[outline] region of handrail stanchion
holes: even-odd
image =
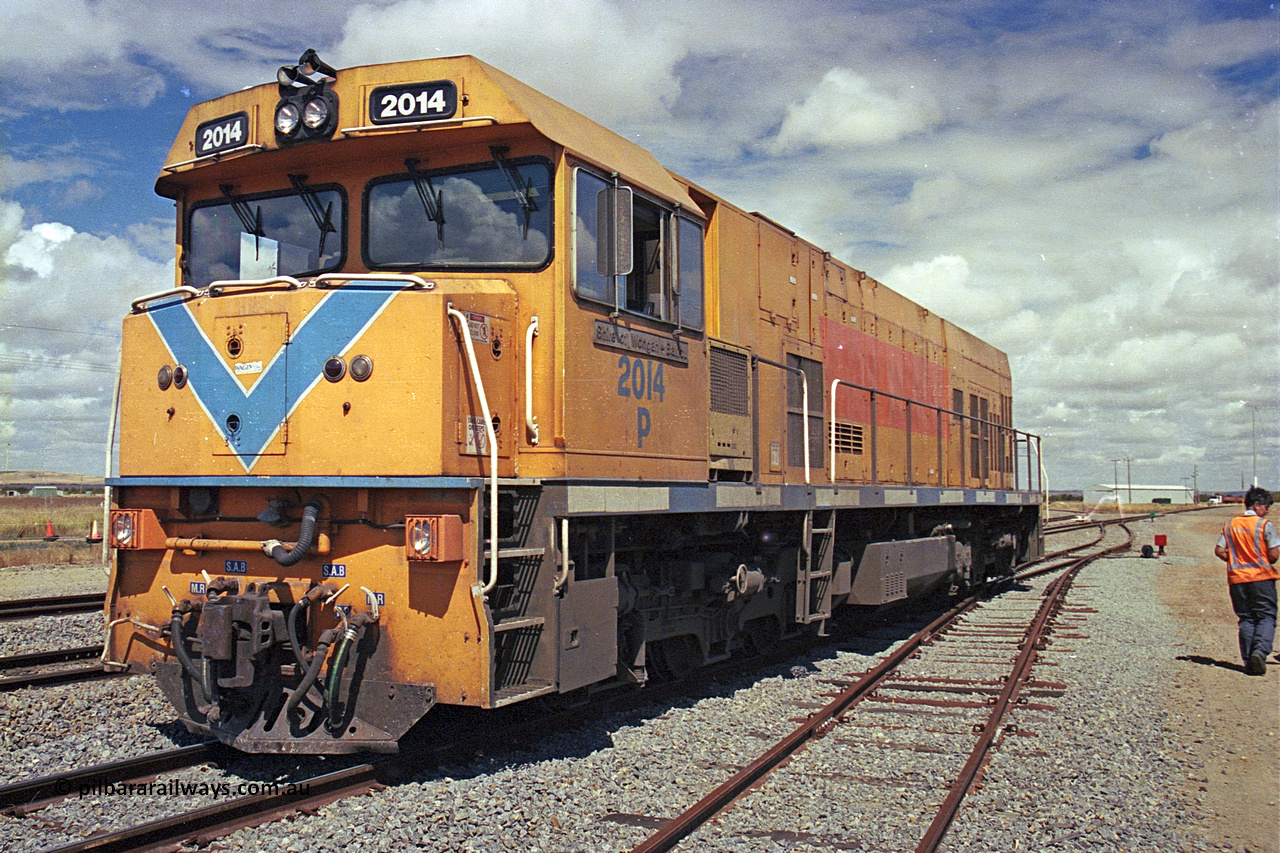
[[[873,485],[878,483],[878,465],[877,440],[878,424],[876,398],[876,391],[872,390],[869,392],[870,402],[871,436],[871,480]]]
[[[935,411],[937,423],[936,439],[937,443],[937,458],[938,484],[940,488],[945,486],[944,478],[943,438],[943,417],[941,408],[936,408]]]
[[[471,373],[479,400],[485,425],[485,432],[490,452],[489,498],[490,508],[490,557],[488,577],[481,590],[486,595],[496,587],[498,578],[498,453],[497,440],[475,353],[467,317],[450,303],[446,305],[448,315],[457,321]],[[472,427],[468,424],[468,432]]]
[[[528,439],[530,444],[535,446],[539,444],[539,429],[533,410],[533,378],[532,353],[533,339],[539,335],[539,316],[533,315],[526,331],[525,350],[525,422]]]
[[[835,460],[837,445],[835,434],[837,389],[841,385],[868,393],[870,406],[870,428],[871,484],[879,484],[878,459],[878,396],[903,402],[906,408],[908,485],[914,485],[914,446],[911,430],[913,422],[911,407],[915,405],[935,412],[937,431],[938,486],[949,486],[948,444],[943,435],[946,415],[954,418],[957,425],[953,433],[959,445],[959,488],[967,488],[970,475],[984,489],[991,483],[991,467],[992,443],[1000,445],[998,459],[1005,460],[1003,442],[1012,441],[1011,463],[1015,490],[1021,490],[1018,466],[1019,436],[1026,436],[1028,475],[1027,489],[1031,489],[1035,481],[1039,490],[1043,471],[1036,478],[1032,476],[1032,443],[1034,439],[1037,461],[1040,453],[1041,437],[960,411],[955,411],[836,378],[831,384],[831,476],[834,485],[836,471]],[[1008,489],[1008,472],[1002,460],[995,466],[1003,474],[999,479],[1001,489]],[[762,359],[757,360],[803,375],[802,371]],[[977,450],[965,447],[972,439],[977,439]],[[985,472],[982,464],[984,457],[987,463]],[[966,465],[971,465],[976,471],[970,472]]]
[[[811,467],[809,429],[809,398],[807,377],[800,368],[778,363],[759,356],[754,356],[755,361],[792,373],[797,374],[800,378],[802,394],[803,420],[803,437],[802,441],[804,456],[805,484],[811,486],[810,465]]]
[[[830,479],[833,489],[836,485],[836,392],[841,380],[836,379],[832,381],[830,395],[831,403],[830,426]]]
[[[913,448],[912,420],[911,415],[911,403],[909,400],[904,402],[905,412],[906,435],[907,449],[907,461],[906,484],[909,487],[914,485]]]

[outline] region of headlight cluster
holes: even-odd
[[[344,378],[349,372],[352,379],[359,382],[363,382],[369,379],[372,373],[373,365],[372,359],[366,355],[358,355],[352,358],[349,366],[340,356],[333,356],[326,360],[322,370],[324,377],[330,382],[336,383]]]
[[[335,94],[327,90],[316,93],[306,93],[302,95],[289,95],[278,102],[275,112],[274,125],[278,140],[282,142],[289,142],[330,137],[336,128],[338,108],[338,102]]]
[[[326,88],[328,84],[336,82],[337,71],[320,59],[314,50],[309,49],[303,53],[297,64],[286,65],[279,68],[277,74],[280,98],[275,110],[274,125],[278,142],[282,144],[331,137],[336,128],[338,113],[338,97]]]

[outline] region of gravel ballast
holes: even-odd
[[[922,617],[875,630],[855,641],[819,648],[770,672],[711,687],[702,697],[594,720],[585,715],[581,727],[516,745],[497,733],[489,753],[471,762],[425,772],[413,781],[325,806],[317,813],[237,832],[218,843],[225,849],[307,851],[416,850],[614,851],[628,849],[760,754],[839,688],[823,681],[865,671],[923,623]],[[1225,846],[1211,840],[1212,816],[1202,793],[1203,761],[1186,748],[1192,722],[1166,701],[1178,669],[1177,627],[1152,590],[1179,557],[1148,561],[1135,556],[1101,561],[1080,573],[1054,639],[1034,673],[1037,679],[1066,685],[1061,694],[1033,699],[1054,709],[1017,708],[1012,719],[1020,733],[1003,738],[943,845],[947,850],[1249,850],[1270,853],[1268,847]],[[985,718],[982,711],[940,709],[918,715],[912,731],[877,729],[878,710],[860,711],[785,768],[807,785],[767,781],[682,850],[910,850],[922,835],[958,764],[950,734]],[[148,678],[132,679],[0,694],[0,742],[11,759],[0,771],[6,781],[192,742]],[[126,825],[205,804],[199,797],[74,800],[28,817],[0,819],[0,850],[40,850],[73,840],[96,825]],[[227,768],[184,771],[184,778],[226,781],[291,780],[351,763],[351,759],[285,759],[256,756]],[[969,677],[986,677],[987,667],[974,664]],[[60,625],[84,617],[56,617]],[[0,649],[14,641],[0,633]]]

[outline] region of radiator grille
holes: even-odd
[[[862,425],[843,423],[836,422],[834,426],[835,432],[835,448],[837,453],[853,454],[858,455],[863,454],[863,429]]]
[[[744,416],[749,414],[749,362],[746,354],[736,352],[715,347],[710,347],[710,402],[712,411],[723,414]]]

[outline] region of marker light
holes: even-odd
[[[158,372],[157,380],[159,389],[163,391],[169,388],[173,380],[173,370],[167,365],[163,365]]]
[[[405,535],[406,559],[411,562],[456,562],[462,560],[464,555],[464,529],[461,517],[457,515],[436,515],[432,516],[405,516]]]
[[[184,365],[180,364],[173,369],[173,386],[177,389],[181,389],[186,386],[188,379],[188,373],[187,369]]]
[[[295,103],[286,101],[279,104],[275,113],[275,130],[283,136],[290,136],[297,131],[300,120],[300,109]]]
[[[131,512],[114,513],[111,521],[110,534],[111,546],[118,548],[128,548],[132,542],[135,534],[135,518]]]
[[[416,523],[409,531],[409,542],[411,550],[420,557],[425,557],[429,555],[433,544],[433,531],[430,523]]]
[[[342,379],[346,373],[346,367],[345,362],[339,357],[335,356],[330,358],[324,363],[323,370],[323,374],[328,381],[336,383]]]
[[[361,382],[365,381],[371,376],[373,365],[371,358],[366,355],[357,355],[351,360],[350,367],[350,373],[352,378],[356,381]]]
[[[330,111],[329,104],[322,98],[317,97],[307,101],[303,109],[302,120],[305,126],[311,130],[317,130],[323,127],[329,119]]]

